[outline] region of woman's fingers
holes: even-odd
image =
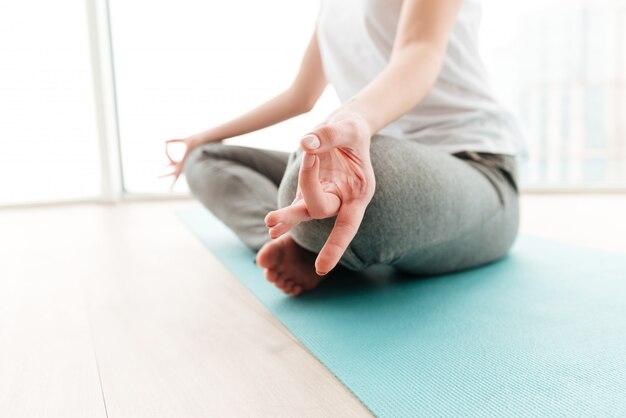
[[[322,188],[319,177],[319,157],[315,155],[304,152],[299,174],[299,187],[308,212],[312,218],[321,219],[333,216],[339,208],[341,202],[338,196],[334,194],[325,192]]]
[[[179,174],[178,173],[176,170],[172,171],[172,172],[159,175],[158,178],[163,178],[171,176],[173,176],[177,178]]]
[[[303,200],[299,200],[291,205],[268,213],[265,218],[265,222],[269,229],[269,234],[272,239],[278,238],[279,237],[290,230],[294,226],[300,223],[311,219]]]
[[[271,239],[275,239],[281,236],[290,230],[294,225],[295,224],[286,224],[280,223],[271,228],[270,227],[268,232]]]
[[[171,176],[174,177],[170,186],[170,191],[172,191],[174,187],[174,186],[178,179],[181,173],[179,169],[179,167],[175,167],[174,171],[164,174],[158,176],[159,179]]]
[[[280,223],[294,225],[311,219],[303,200],[296,201],[289,206],[273,211],[269,212],[266,216],[264,220],[267,226],[271,228]]]
[[[350,120],[337,120],[339,121],[319,125],[305,136],[301,138],[300,143],[301,147],[306,151],[310,153],[323,153],[335,148],[345,146],[349,146],[355,139],[353,134],[354,130],[353,122]]]
[[[174,164],[178,163],[184,160],[189,152],[189,145],[187,139],[181,139],[177,138],[175,139],[170,139],[165,141],[165,149],[166,155],[170,162]],[[178,154],[183,154],[183,157],[177,159],[172,157],[170,148],[170,144],[178,144],[181,143],[185,146],[184,152],[180,148],[173,150],[175,151],[179,150]]]
[[[321,275],[326,274],[335,267],[346,250],[348,246],[356,234],[363,218],[367,202],[359,201],[355,201],[348,204],[342,205],[337,216],[334,226],[325,244],[322,248],[315,262],[316,274]]]
[[[346,135],[345,135],[340,127],[333,124],[329,124],[327,125],[323,125],[301,138],[300,143],[301,147],[308,153],[320,153],[327,152],[334,148],[344,145],[347,141]]]
[[[171,164],[175,164],[178,162],[174,160],[170,154],[169,145],[171,143],[176,143],[182,141],[177,139],[172,139],[170,140],[166,140],[165,145],[165,152],[167,157]]]

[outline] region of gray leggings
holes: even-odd
[[[515,157],[497,154],[466,152],[450,154],[436,148],[411,141],[378,134],[372,137],[370,152],[376,180],[376,189],[357,234],[339,263],[352,270],[359,270],[375,264],[391,265],[402,271],[420,275],[441,274],[478,266],[502,258],[512,245],[518,232],[519,212]],[[248,247],[257,250],[270,239],[263,219],[269,211],[291,204],[295,196],[302,149],[290,153],[215,143],[211,143],[194,149],[185,165],[185,175],[191,191],[209,210],[235,232]],[[319,252],[333,226],[334,218],[303,222],[290,231],[294,240],[303,247],[315,253]]]

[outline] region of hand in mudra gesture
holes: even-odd
[[[293,202],[287,207],[270,212],[265,219],[271,238],[279,237],[301,222],[317,219],[323,219],[336,216],[335,224],[325,244],[318,255],[315,264],[316,274],[321,275],[326,274],[335,267],[356,234],[363,218],[365,210],[375,191],[375,178],[370,159],[369,149],[371,136],[369,128],[363,119],[355,115],[344,115],[335,117],[319,125],[301,140],[300,145],[304,151],[300,169],[296,196]]]

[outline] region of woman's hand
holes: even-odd
[[[304,151],[299,176],[296,197],[290,206],[269,213],[265,219],[271,238],[277,238],[299,223],[313,219],[322,219],[337,216],[334,226],[315,263],[317,275],[324,275],[334,268],[356,234],[375,189],[375,178],[370,159],[369,149],[371,136],[369,127],[362,118],[355,114],[334,115],[303,138],[300,144]]]
[[[168,167],[172,167],[172,172],[158,176],[161,178],[169,176],[173,176],[173,181],[170,188],[172,188],[183,171],[185,162],[192,151],[198,146],[209,142],[206,137],[200,134],[196,134],[185,138],[170,139],[165,141],[165,149],[166,155],[169,161]],[[181,158],[173,158],[171,153],[170,146],[173,144],[179,144],[185,147],[184,152]]]

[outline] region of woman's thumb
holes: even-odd
[[[330,150],[346,144],[351,140],[350,135],[351,131],[348,126],[344,126],[339,122],[319,126],[300,139],[300,146],[307,152],[313,154],[327,152]]]

